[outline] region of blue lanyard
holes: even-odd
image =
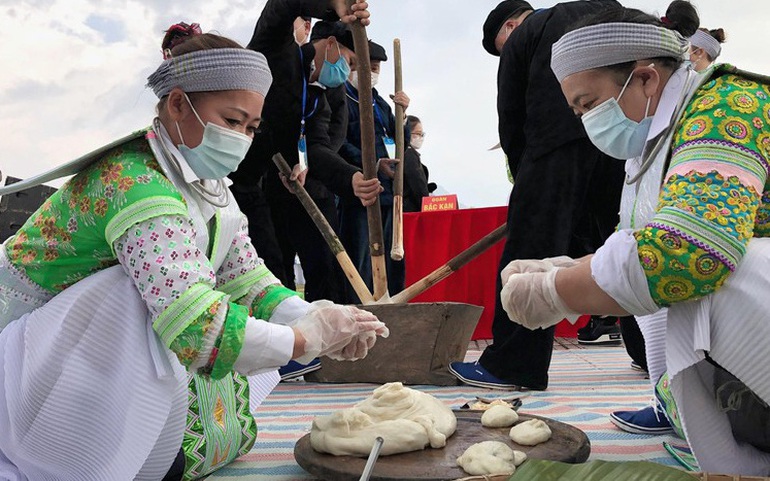
[[[307,93],[308,80],[305,75],[304,64],[304,57],[301,46],[299,49],[301,63],[301,67],[303,74],[303,82],[302,105],[302,114],[301,125],[300,138],[304,137],[306,124],[306,120],[313,116],[315,114],[318,104],[319,99],[320,98],[316,97],[313,109],[310,113],[306,115]]]
[[[372,103],[375,116],[376,116],[377,120],[383,131],[383,137],[389,138],[386,127],[381,115],[380,109],[376,102],[375,103],[374,98]],[[349,82],[345,82],[345,86],[348,96],[353,100],[358,103],[359,101],[357,93],[353,91],[353,87],[351,86]]]

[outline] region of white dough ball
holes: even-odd
[[[520,466],[527,458],[527,454],[521,451],[514,450],[514,463],[516,467]]]
[[[539,419],[533,419],[521,423],[511,428],[509,435],[512,440],[519,445],[532,446],[548,441],[552,434],[550,429],[546,423]]]
[[[481,418],[481,422],[483,426],[493,428],[510,427],[518,421],[519,417],[516,411],[508,407],[498,405],[492,407],[485,411]]]
[[[457,464],[470,475],[478,476],[494,474],[512,474],[515,470],[515,455],[513,450],[505,443],[498,441],[484,441],[470,446],[461,456],[457,458]]]

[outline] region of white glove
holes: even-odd
[[[566,317],[573,325],[579,316],[567,307],[556,291],[555,280],[559,267],[553,267],[545,272],[534,272],[511,274],[501,292],[501,299],[503,307],[511,320],[531,330],[553,326]]]
[[[371,313],[349,306],[337,305],[328,301],[315,301],[311,305],[307,314],[299,319],[293,326],[305,339],[305,353],[300,357],[294,360],[305,365],[318,356],[326,355],[336,360],[353,360],[363,358],[376,339],[377,335],[384,337],[389,335],[389,329]]]
[[[374,346],[377,335],[374,331],[369,331],[365,333],[360,334],[338,352],[334,353],[328,353],[327,355],[330,359],[341,361],[345,360],[350,361],[355,361],[363,358],[367,355],[369,350]],[[388,337],[388,333],[384,333],[383,337]]]
[[[502,285],[506,284],[511,275],[522,273],[547,272],[555,267],[570,267],[579,263],[579,261],[567,256],[558,256],[540,260],[534,259],[524,259],[511,261],[501,272]]]

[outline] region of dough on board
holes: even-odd
[[[375,389],[370,397],[350,408],[340,410],[329,415],[316,417],[311,428],[311,445],[316,451],[337,455],[368,456],[376,438],[380,435],[384,440],[380,455],[387,455],[424,449],[428,446],[435,448],[445,447],[447,438],[455,432],[457,420],[453,412],[439,400],[430,395],[404,386],[400,383],[388,383]]]
[[[528,446],[533,446],[548,441],[552,434],[550,429],[546,423],[539,419],[532,419],[516,425],[512,427],[509,434],[511,439],[518,444]]]
[[[515,457],[514,450],[505,443],[498,441],[486,441],[474,444],[465,450],[461,456],[457,458],[457,464],[470,475],[479,476],[495,474],[512,474],[515,470]]]
[[[509,427],[515,424],[519,418],[518,413],[509,407],[498,405],[491,407],[482,414],[481,419],[482,425],[486,427],[495,428]]]

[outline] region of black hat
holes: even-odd
[[[368,44],[369,48],[369,52],[370,60],[377,61],[387,61],[388,57],[387,57],[385,49],[380,45],[370,40],[369,40]]]
[[[338,21],[337,22],[325,21],[318,21],[313,27],[310,36],[310,42],[330,37],[334,37],[340,44],[354,51],[354,47],[352,33],[346,24]]]
[[[492,55],[499,56],[500,54],[495,47],[495,39],[504,23],[510,18],[516,14],[528,10],[533,10],[532,6],[527,2],[522,0],[504,0],[493,10],[489,14],[483,26],[483,35],[482,44],[485,50]]]

